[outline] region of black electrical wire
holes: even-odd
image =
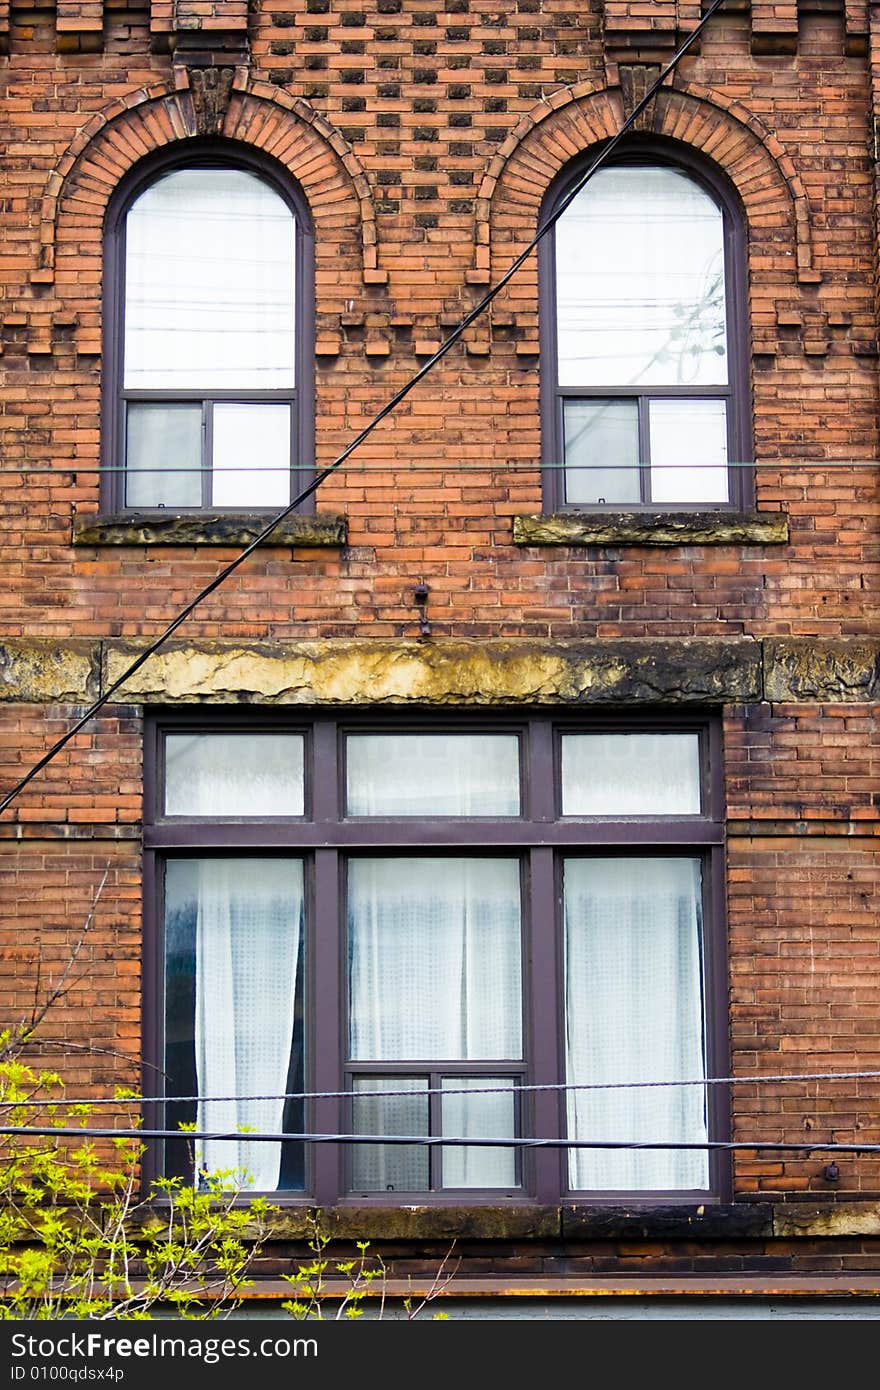
[[[95,1128],[0,1126],[0,1136],[39,1137],[91,1139],[157,1139],[283,1143],[297,1142],[322,1143],[414,1145],[452,1147],[529,1148],[637,1150],[787,1152],[809,1154],[820,1152],[864,1154],[880,1154],[880,1144],[867,1142],[847,1144],[830,1141],[787,1142],[771,1141],[676,1141],[574,1140],[558,1138],[400,1135],[308,1132],[281,1133],[232,1130],[212,1131],[142,1128],[100,1129]]]
[[[50,475],[57,478],[70,474],[104,475],[161,474],[163,478],[180,475],[191,476],[237,474],[242,471],[233,465],[217,467],[211,464],[183,465],[176,467],[145,467],[132,470],[126,465],[110,465],[77,463],[73,465],[0,465],[0,476],[19,476]],[[880,460],[852,458],[838,459],[790,459],[769,458],[764,460],[725,460],[723,468],[748,471],[798,469],[819,472],[829,470],[880,469]],[[577,463],[547,460],[541,463],[541,470],[589,472],[604,471],[608,465],[604,463]],[[696,470],[723,465],[700,462],[676,462],[667,464],[652,463],[652,468],[659,470]],[[387,474],[388,466],[385,461],[360,461],[351,467],[360,471]],[[508,473],[520,470],[534,473],[536,465],[532,460],[518,461],[514,459],[504,461],[504,471]],[[407,473],[443,471],[438,463],[409,461],[405,466]],[[457,474],[471,471],[486,472],[486,462],[458,460],[453,468]],[[279,473],[290,474],[290,465],[267,465],[255,470],[261,475]],[[614,463],[615,471],[636,471],[644,465],[636,463]],[[272,525],[279,523],[276,516]]]
[[[208,597],[248,558],[297,507],[314,494],[323,482],[340,467],[381,422],[396,408],[447,353],[504,288],[629,130],[709,22],[726,0],[713,0],[712,4],[623,123],[620,129],[600,151],[536,233],[529,245],[515,259],[497,282],[467,314],[428,360],[387,402],[339,455],[316,475],[294,500],[270,520],[257,536],[190,601],[164,630],[108,687],[67,731],[29,770],[0,801],[0,813],[7,809],[14,799],[173,634],[202,602]]]
[[[749,1085],[754,1086],[773,1083],[880,1079],[880,1070],[794,1073],[688,1078],[654,1081],[628,1081],[569,1083],[513,1083],[507,1086],[425,1087],[417,1091],[395,1089],[392,1085],[368,1092],[370,1098],[491,1094],[511,1095],[540,1092],[572,1092]],[[109,1097],[71,1099],[63,1095],[53,1098],[7,1099],[0,1094],[0,1109],[54,1107],[60,1108],[110,1106],[125,1108],[133,1105],[210,1104],[302,1101],[362,1098],[365,1093],[354,1090],[334,1090],[254,1094],[208,1095],[155,1095],[125,1094]]]

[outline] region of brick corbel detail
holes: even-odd
[[[798,11],[797,0],[751,0],[751,52],[755,54],[792,54],[797,51],[798,33]]]
[[[850,56],[862,56],[868,52],[868,39],[869,25],[867,0],[845,0],[844,7],[845,41],[845,53]]]
[[[619,65],[646,64],[662,64],[670,59],[674,51],[697,26],[701,18],[700,0],[653,0],[648,6],[640,0],[605,0],[603,8],[603,43],[606,80],[609,85],[617,84]],[[690,52],[699,53],[699,40],[695,40]]]
[[[57,0],[56,15],[56,49],[60,52],[90,52],[99,51],[103,48],[104,0]]]
[[[603,8],[603,39],[606,79],[610,86],[617,81],[617,65],[637,63],[663,63],[699,24],[702,14],[700,0],[652,0],[648,5],[636,0],[605,0]],[[798,50],[798,0],[749,0],[748,4],[729,5],[730,10],[748,9],[750,13],[750,51],[757,55],[793,54]],[[849,56],[867,53],[868,7],[875,0],[844,0],[845,50]],[[699,39],[689,52],[699,53]]]
[[[211,66],[215,52],[229,62],[232,53],[243,59],[247,52],[248,28],[248,0],[150,0],[150,28],[151,46],[155,52],[175,51],[184,45],[199,53],[201,65]]]

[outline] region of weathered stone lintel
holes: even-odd
[[[790,1237],[836,1237],[880,1234],[880,1203],[875,1200],[850,1201],[834,1198],[827,1201],[777,1201],[770,1198],[764,1201],[745,1201],[726,1204],[674,1205],[645,1207],[605,1207],[576,1203],[562,1207],[562,1235],[600,1239],[668,1238],[672,1239],[731,1240]]]
[[[819,639],[804,637],[769,639],[764,642],[764,698],[771,702],[821,701],[834,703],[875,701],[880,693],[880,639]]]
[[[61,640],[57,641],[16,639],[0,642],[0,701],[14,701],[30,703],[54,702],[75,704],[91,701],[99,696],[100,652],[98,645],[79,640]]]
[[[525,545],[661,546],[702,545],[752,545],[785,544],[789,538],[788,516],[784,513],[742,513],[715,510],[694,512],[565,512],[532,516],[516,515],[513,522],[513,541]]]
[[[114,704],[202,703],[341,706],[420,705],[489,707],[618,704],[837,703],[874,704],[880,691],[880,638],[734,638],[541,640],[405,639],[318,639],[295,642],[169,641],[150,657],[120,692]],[[123,673],[144,647],[124,642],[90,643],[80,640],[10,639],[0,644],[0,702],[82,704],[93,700]]]
[[[170,643],[147,661],[120,690],[120,697],[131,702],[249,702],[285,705],[461,705],[481,707],[615,703],[706,703],[749,702],[761,699],[760,645],[749,639],[682,638],[641,641],[569,641],[417,639],[256,643],[246,646],[226,642]],[[115,642],[105,647],[104,686],[120,679],[140,648]]]
[[[561,1206],[518,1203],[389,1206],[384,1204],[346,1203],[321,1209],[321,1232],[335,1240],[431,1240],[472,1239],[529,1240],[566,1239],[577,1240],[736,1241],[754,1239],[874,1236],[880,1233],[880,1203],[875,1201],[790,1203],[770,1201],[643,1206],[609,1206],[572,1202]],[[270,1241],[292,1241],[309,1239],[316,1210],[307,1204],[282,1205],[270,1218]]]
[[[454,1239],[553,1239],[560,1234],[560,1218],[558,1206],[508,1205],[500,1203],[463,1206],[417,1205],[398,1207],[345,1204],[322,1210],[321,1223],[325,1234],[337,1239],[405,1239],[410,1238],[447,1240]]]
[[[571,1238],[640,1240],[645,1239],[754,1239],[773,1235],[773,1208],[767,1203],[679,1205],[648,1207],[609,1207],[572,1203],[561,1208],[561,1234]]]
[[[257,514],[181,514],[172,512],[165,516],[138,517],[127,514],[74,517],[72,540],[75,545],[208,545],[241,546],[250,544],[262,531],[271,518]],[[265,544],[303,547],[344,546],[347,539],[347,522],[344,516],[294,513],[279,524]]]
[[[880,1203],[873,1201],[860,1202],[842,1202],[835,1204],[808,1203],[775,1206],[773,1221],[773,1234],[777,1237],[811,1237],[875,1236],[880,1235]]]

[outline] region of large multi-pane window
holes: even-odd
[[[311,351],[310,246],[306,211],[292,190],[262,163],[230,158],[225,148],[203,145],[187,151],[185,163],[169,155],[129,178],[118,193],[108,216],[106,341],[105,462],[110,469],[107,497],[116,507],[142,512],[212,509],[243,512],[288,505],[308,459],[309,407],[307,384]]]
[[[196,1137],[167,1140],[155,1163],[193,1183],[234,1171],[250,1189],[306,1195],[324,1203],[341,1198],[552,1201],[568,1194],[680,1197],[721,1192],[725,1173],[711,1145],[725,1134],[721,1088],[706,1079],[724,1074],[718,732],[709,718],[621,722],[573,715],[445,719],[400,714],[395,718],[262,715],[258,723],[173,715],[152,724],[145,846],[155,889],[149,916],[147,983],[156,1032],[150,1075],[163,1076],[165,1100],[149,1113],[161,1129],[195,1124]]]
[[[559,507],[729,507],[748,498],[750,452],[743,333],[743,249],[740,217],[729,192],[691,164],[671,163],[668,154],[646,149],[600,166],[563,210],[542,252],[544,429],[549,501]],[[548,203],[550,213],[565,201],[585,170],[579,165],[555,186]]]

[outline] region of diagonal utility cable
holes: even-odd
[[[636,105],[619,130],[601,150],[537,231],[531,242],[515,259],[497,282],[467,314],[426,362],[387,402],[338,456],[317,474],[289,505],[272,518],[254,539],[230,562],[183,608],[158,637],[131,663],[0,801],[0,812],[4,811],[37,774],[41,771],[173,634],[202,602],[212,594],[271,534],[281,522],[314,493],[327,478],[335,472],[448,352],[505,287],[594,174],[606,161],[709,22],[726,0],[714,0],[700,21],[680,46],[648,91]]]

